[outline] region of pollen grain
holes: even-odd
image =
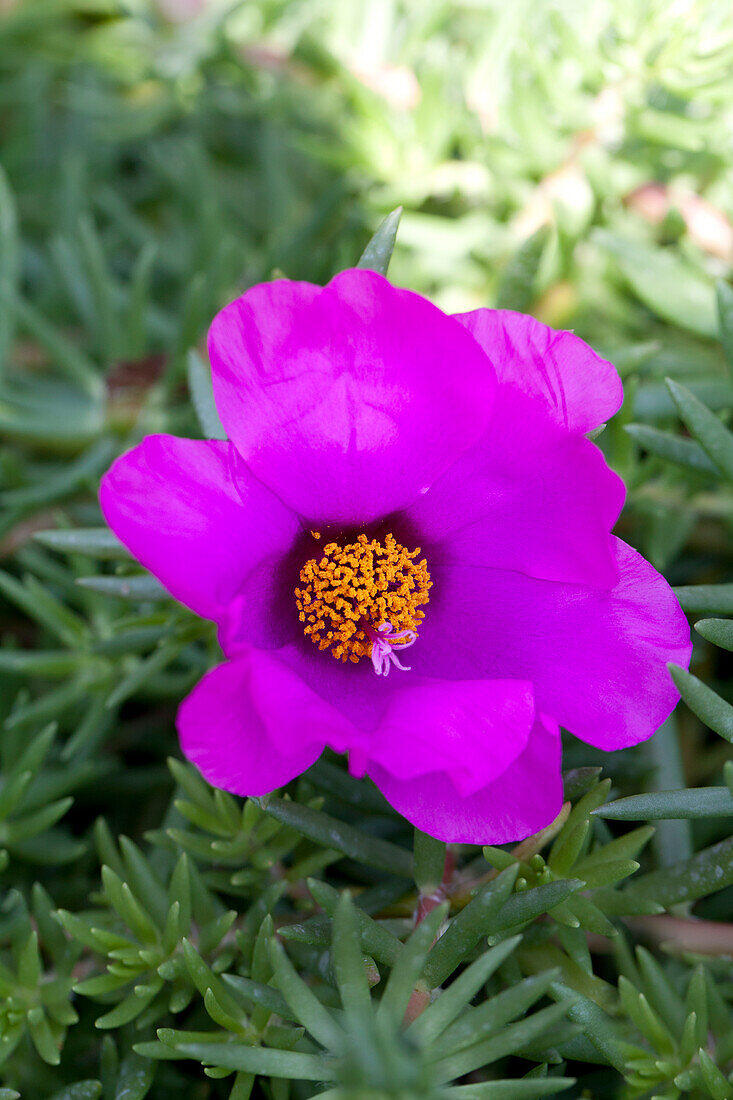
[[[419,547],[410,551],[389,534],[381,541],[360,534],[355,542],[342,545],[333,541],[322,547],[322,556],[308,560],[300,571],[300,584],[295,590],[296,602],[305,634],[322,650],[329,650],[336,659],[357,663],[361,658],[372,654],[373,637],[383,624],[389,624],[393,633],[411,632],[415,634],[424,615],[422,608],[429,600],[428,591],[432,584],[425,559],[417,560],[421,552]],[[394,648],[399,649],[401,644],[395,639]]]

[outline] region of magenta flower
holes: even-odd
[[[101,503],[107,522],[134,555],[195,613],[215,620],[226,661],[208,673],[182,704],[177,718],[183,751],[213,785],[244,795],[262,795],[285,784],[314,763],[326,746],[347,754],[351,773],[370,776],[395,808],[419,828],[448,842],[501,843],[523,838],[551,822],[562,802],[559,725],[602,750],[618,749],[648,739],[670,713],[678,697],[666,667],[670,660],[687,667],[691,645],[688,625],[667,583],[638,553],[610,534],[623,502],[625,488],[586,433],[603,423],[622,403],[622,386],[614,368],[570,332],[555,332],[526,315],[484,309],[453,317],[370,271],[348,269],[324,288],[283,280],[255,286],[214,318],[209,340],[215,398],[230,443],[151,436],[117,460],[102,482]]]

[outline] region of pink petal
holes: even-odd
[[[448,775],[462,797],[472,794],[500,775],[524,750],[536,718],[531,684],[520,681],[422,681],[411,674],[394,678],[393,689],[385,713],[369,742],[370,769],[375,764],[396,778],[407,780],[438,771]]]
[[[399,679],[412,676],[398,671],[386,677],[377,677],[369,659],[362,659],[358,664],[336,660],[327,652],[320,651],[306,637],[302,636],[277,651],[277,657],[305,682],[310,689],[341,711],[355,729],[363,731],[369,735],[379,726],[393,693],[399,689]],[[415,652],[413,647],[404,656],[405,664],[409,665],[408,656]]]
[[[220,312],[212,324],[209,339],[215,397],[223,426],[255,474],[310,523],[364,523],[406,506],[482,434],[489,420],[495,372],[465,327],[416,294],[393,287],[383,277],[367,270],[346,270],[323,288],[284,280],[258,285]]]
[[[400,812],[410,791],[413,803],[421,791],[436,792],[435,814],[444,818],[450,805],[455,805],[454,838],[486,843],[500,834],[512,840],[555,817],[556,785],[552,767],[559,774],[559,757],[555,750],[556,732],[551,723],[537,723],[530,685],[519,682],[433,682],[409,675],[384,678],[360,676],[355,666],[346,667],[320,653],[320,661],[301,660],[299,672],[311,672],[305,679],[295,669],[295,652],[291,647],[278,653],[249,649],[234,660],[209,672],[179,708],[178,725],[183,752],[212,784],[239,794],[262,795],[286,783],[314,763],[326,743],[339,752],[349,752],[352,771],[373,776]],[[342,684],[352,671],[347,707],[343,708]],[[520,778],[529,807],[523,807],[518,787]],[[473,820],[471,836],[463,834]],[[537,765],[539,770],[530,776],[528,769]]]
[[[267,613],[278,592],[278,565],[300,530],[300,523],[291,511],[249,473],[233,445],[227,442],[186,440],[165,435],[147,436],[139,445],[119,458],[101,481],[100,503],[108,524],[136,558],[159,579],[174,596],[198,614],[221,622],[224,631],[248,631],[261,645],[281,645],[296,627],[287,619]]]
[[[601,452],[582,435],[569,433],[552,419],[545,403],[508,385],[499,385],[491,424],[485,435],[406,511],[407,520],[419,535],[431,569],[436,562],[487,566],[515,570],[543,579],[612,586],[619,577],[610,532],[619,515],[625,494],[622,480],[608,468]]]
[[[527,679],[533,683],[538,710],[551,715],[575,735],[600,748],[610,751],[648,739],[669,715],[679,698],[666,666],[669,661],[687,667],[691,651],[689,627],[675,597],[663,577],[633,549],[615,539],[619,581],[609,592],[594,587],[533,579],[519,572],[452,565],[433,569],[434,589],[418,641],[410,651],[412,669],[420,675],[451,678]]]
[[[326,742],[341,743],[349,739],[349,724],[338,711],[309,690],[302,680],[273,655],[253,648],[242,653],[237,659],[214,668],[200,682],[179,707],[177,723],[183,752],[212,785],[241,795],[260,796],[282,786],[311,766],[321,753]]]
[[[595,353],[587,344],[571,332],[554,330],[530,317],[513,311],[480,309],[455,316],[472,334],[495,366],[499,380],[516,386],[524,392],[540,396],[547,404],[557,422],[571,430],[585,433],[603,424],[620,408],[623,398],[622,383],[614,367]]]
[[[387,677],[377,677],[368,661],[344,664],[309,645],[286,645],[277,655],[309,688],[342,713],[350,724],[350,739],[329,745],[338,751],[349,751],[351,772],[362,775],[375,764],[403,779],[443,770],[461,793],[471,793],[499,774],[523,751],[536,716],[531,685],[525,681],[437,680],[395,670]],[[403,655],[407,664],[414,647]]]
[[[499,844],[521,840],[547,826],[558,814],[562,806],[561,747],[557,725],[541,716],[533,727],[526,748],[501,774],[476,792],[463,797],[445,774],[438,772],[409,779],[398,778],[389,771],[378,766],[370,767],[370,774],[391,805],[419,829],[436,838],[450,843]]]

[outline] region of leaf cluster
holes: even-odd
[[[549,1097],[723,1100],[733,1094],[733,913],[731,619],[733,293],[729,284],[731,53],[727,6],[700,0],[671,12],[667,5],[446,3],[340,4],[214,4],[177,23],[163,2],[19,1],[0,15],[3,170],[0,180],[0,808],[0,1100],[173,1100],[442,1097],[466,1100]],[[117,453],[153,430],[222,439],[202,341],[211,315],[245,286],[278,273],[319,282],[358,260],[458,310],[486,304],[530,311],[554,326],[574,328],[617,365],[625,380],[626,404],[596,440],[630,489],[618,532],[667,574],[695,627],[692,671],[671,669],[685,704],[648,745],[605,757],[568,739],[565,809],[550,829],[511,848],[446,847],[407,828],[370,783],[353,780],[336,758],[324,757],[299,781],[270,798],[244,801],[212,789],[176,755],[175,706],[218,655],[213,629],[173,603],[105,528],[95,498],[99,478]]]

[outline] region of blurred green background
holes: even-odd
[[[666,374],[689,381],[714,410],[726,406],[732,391],[717,338],[714,280],[728,277],[733,257],[733,30],[728,3],[715,0],[639,4],[632,0],[514,0],[371,0],[367,5],[321,0],[102,2],[94,0],[3,0],[0,17],[0,157],[5,174],[0,199],[0,355],[4,364],[0,426],[10,439],[87,456],[79,476],[95,476],[108,460],[107,448],[86,450],[112,430],[193,430],[189,405],[170,401],[185,378],[187,350],[201,342],[213,312],[245,287],[276,272],[320,282],[354,261],[382,216],[399,204],[405,208],[390,276],[452,310],[496,304],[530,311],[554,326],[573,328],[616,362],[627,382],[627,417],[658,421],[674,408],[661,380]],[[2,456],[5,536],[36,502],[53,497],[12,446]],[[661,566],[671,557],[685,525],[663,525],[665,492],[644,490],[639,506],[656,513],[644,550]],[[630,477],[630,442],[617,439],[616,465]]]
[[[494,3],[490,0],[373,0],[367,5],[320,0],[251,0],[238,4],[189,0],[117,3],[4,0],[0,52],[2,162],[15,197],[25,246],[14,258],[4,250],[5,294],[16,275],[44,312],[94,333],[93,352],[109,366],[154,345],[174,354],[185,312],[186,336],[198,335],[221,300],[278,269],[295,278],[322,279],[352,262],[380,216],[400,203],[405,209],[392,276],[455,310],[493,303],[499,295],[614,346],[636,339],[669,341],[673,323],[677,371],[688,355],[713,369],[704,340],[718,331],[708,287],[711,276],[727,276],[733,254],[731,167],[733,127],[733,34],[729,4],[706,0],[638,4],[628,0]],[[543,224],[553,228],[534,281],[508,285],[507,262]],[[647,374],[661,364],[650,355]]]
[[[100,476],[117,452],[153,430],[197,436],[209,413],[204,338],[213,313],[248,286],[278,273],[319,283],[355,262],[384,215],[404,207],[389,277],[453,311],[495,305],[531,312],[554,327],[572,328],[617,365],[625,381],[626,403],[599,441],[628,486],[628,504],[618,529],[678,585],[714,584],[731,578],[731,479],[686,432],[664,379],[677,379],[726,422],[733,402],[733,27],[730,0],[252,0],[234,4],[196,0],[0,0],[0,717],[6,721],[1,746],[0,845],[11,853],[0,923],[0,947],[7,962],[27,931],[32,882],[39,878],[55,904],[77,909],[96,895],[100,861],[117,866],[111,834],[153,839],[155,867],[168,867],[172,830],[186,823],[170,803],[174,785],[163,761],[176,747],[173,721],[177,702],[218,656],[212,631],[137,577],[125,603],[118,576],[136,568],[101,536],[65,543],[33,536],[51,528],[101,526],[96,494]],[[672,724],[648,745],[607,759],[576,743],[568,748],[567,766],[602,763],[622,793],[720,783],[730,740],[730,658],[697,635],[693,670],[720,693],[700,721],[682,707],[678,731]],[[72,1031],[62,1070],[50,1070],[28,1041],[9,1060],[11,1083],[26,1085],[28,1098],[49,1096],[56,1083],[97,1074],[99,1047],[93,1009],[82,999],[83,1026]],[[726,836],[726,818],[710,816],[695,822],[660,820],[646,869],[671,864]],[[227,897],[259,898],[269,873],[264,855],[235,880],[219,867],[206,880]],[[694,914],[730,919],[733,855],[727,840],[726,863]],[[731,612],[730,585],[685,599],[691,614]],[[376,816],[374,830],[410,844],[411,836],[396,819]],[[180,1083],[167,1063],[155,1096],[179,1095]],[[360,821],[360,794],[337,803],[339,813]],[[37,746],[31,787],[13,786]],[[112,833],[97,829],[94,856],[91,823],[104,812]],[[51,909],[36,888],[33,920]],[[38,732],[51,719],[59,722],[57,741]],[[225,1096],[213,1083],[195,1096]]]
[[[155,0],[2,0],[0,11],[0,361],[0,428],[9,443],[0,456],[3,485],[0,554],[9,555],[50,518],[41,508],[96,482],[119,438],[160,429],[192,434],[198,430],[186,392],[187,356],[203,339],[213,313],[248,285],[278,273],[319,282],[354,262],[382,216],[398,205],[405,208],[390,276],[453,311],[497,304],[531,312],[553,326],[573,328],[617,364],[627,385],[624,411],[603,445],[631,489],[623,532],[663,569],[689,538],[706,553],[721,551],[730,502],[686,492],[647,464],[641,472],[624,422],[661,422],[675,411],[663,377],[681,379],[716,412],[729,406],[733,390],[718,336],[715,282],[729,278],[733,254],[733,29],[727,0],[593,0],[495,0],[371,0],[367,5],[329,0]]]

